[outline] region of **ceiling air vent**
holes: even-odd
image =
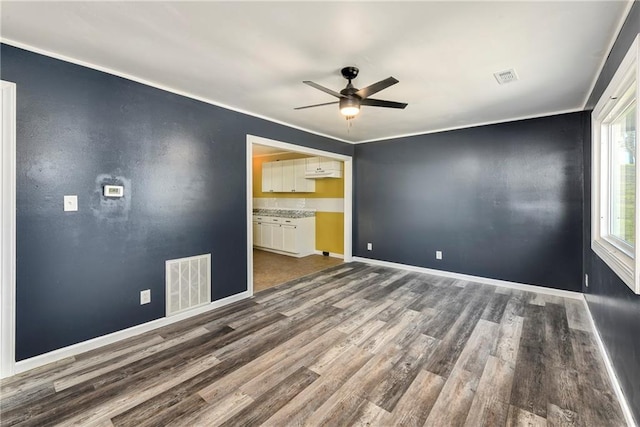
[[[514,69],[509,69],[511,70],[507,70],[494,73],[494,76],[499,84],[502,85],[504,84],[513,82],[518,80],[518,77]]]

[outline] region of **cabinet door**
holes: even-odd
[[[270,246],[274,249],[281,250],[283,249],[283,228],[281,225],[275,224],[272,227],[272,246]]]
[[[253,245],[256,246],[262,246],[262,238],[261,223],[257,222],[253,222]]]
[[[320,158],[319,159],[320,168],[324,171],[335,170],[341,170],[341,162],[333,159],[322,157]]]
[[[276,162],[271,162],[271,174],[272,192],[282,192],[283,190],[282,161],[278,161]]]
[[[306,159],[294,159],[295,181],[295,188],[296,192],[315,192],[315,180],[305,178],[306,166]]]
[[[262,192],[273,192],[272,175],[272,168],[273,162],[264,162],[262,165]]]
[[[320,168],[320,158],[316,157],[305,158],[306,162],[306,171],[310,173],[316,173]]]
[[[296,226],[286,225],[282,225],[283,241],[283,246],[282,250],[287,252],[298,253],[299,251],[298,246],[297,231],[298,231]]]
[[[262,223],[261,226],[261,242],[263,247],[272,248],[273,246],[273,234],[272,232],[273,228],[273,224],[268,224]]]
[[[295,162],[294,160],[285,160],[278,163],[281,163],[282,179],[282,192],[293,192],[298,191],[296,187]]]

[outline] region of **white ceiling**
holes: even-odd
[[[351,142],[358,142],[576,110],[581,110],[631,3],[627,1],[481,2],[132,2],[2,2],[0,36],[8,43],[59,56],[224,106]],[[338,91],[347,84],[338,71],[349,64],[360,68],[360,76],[353,82],[358,89],[392,75],[401,82],[373,97],[409,103],[405,110],[365,107],[349,127],[335,105],[295,111],[294,107],[336,100],[329,95],[301,83],[307,79]],[[492,73],[514,67],[521,80],[499,86]]]

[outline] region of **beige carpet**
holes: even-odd
[[[288,281],[313,273],[344,262],[341,259],[316,255],[312,255],[301,258],[297,258],[255,249],[253,250],[254,286],[254,293]]]

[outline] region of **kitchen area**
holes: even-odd
[[[343,165],[341,161],[329,158],[302,154],[253,144],[253,242],[254,288],[255,292],[307,275],[342,262],[344,235],[344,188]]]

